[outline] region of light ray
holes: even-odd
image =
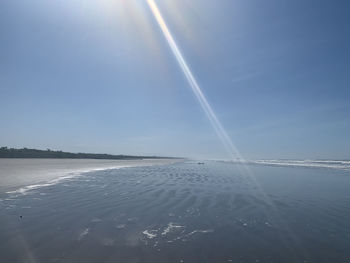
[[[281,232],[285,232],[282,240],[288,248],[292,251],[294,251],[296,246],[304,255],[308,255],[307,251],[301,246],[298,238],[290,228],[288,224],[284,221],[275,205],[266,194],[252,172],[247,166],[245,161],[237,149],[213,110],[199,86],[188,65],[170,32],[154,0],[146,0],[167,41],[192,90],[212,125],[215,131],[233,160],[243,163],[240,171],[257,190],[257,192],[274,213],[274,218],[271,218],[271,215],[267,214],[267,217],[272,219],[276,224],[281,226]],[[289,245],[289,243],[286,237],[289,237],[294,244],[295,247]]]
[[[226,131],[213,110],[199,86],[188,65],[182,54],[179,49],[166,24],[154,0],[146,0],[165,37],[175,57],[187,80],[192,90],[212,125],[215,131],[222,142],[224,146],[230,155],[231,158],[243,161],[243,159],[241,155],[228,135]]]

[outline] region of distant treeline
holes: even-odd
[[[0,147],[0,158],[61,158],[84,159],[113,159],[117,160],[124,159],[122,160],[139,159],[150,159],[159,158],[163,159],[174,158],[172,157],[146,156],[140,156],[118,155],[104,154],[82,153],[74,153],[59,151],[54,151],[49,149],[45,150],[31,149],[25,148],[19,149],[4,147]]]

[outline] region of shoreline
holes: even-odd
[[[127,160],[93,159],[39,158],[0,158],[0,194],[9,193],[24,193],[30,190],[45,186],[56,184],[60,181],[74,177],[84,173],[100,170],[118,169],[132,167],[162,165],[166,165],[182,161],[183,159],[149,159]]]

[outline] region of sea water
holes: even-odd
[[[1,192],[0,233],[0,248],[1,262],[190,262],[333,262],[350,262],[350,174],[349,170],[286,166],[271,166],[251,164],[244,167],[236,163],[212,161],[201,164],[185,161],[173,164],[93,171],[28,190],[24,193],[17,191]]]

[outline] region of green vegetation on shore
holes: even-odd
[[[59,158],[82,159],[105,159],[118,160],[151,159],[158,158],[163,159],[174,158],[172,157],[146,156],[140,156],[118,155],[105,154],[83,153],[74,153],[59,151],[54,151],[49,149],[45,150],[31,149],[25,148],[19,149],[4,147],[0,147],[0,158]]]

